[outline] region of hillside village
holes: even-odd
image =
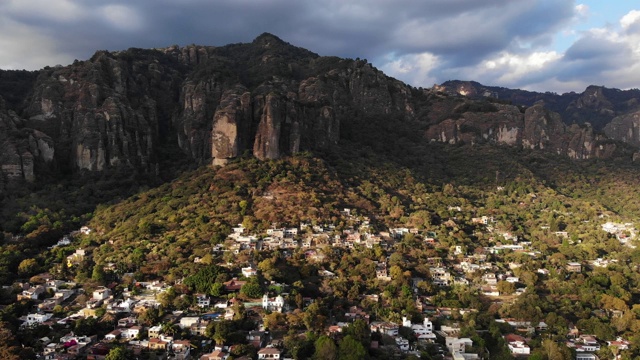
[[[502,227],[493,215],[463,218],[463,207],[449,206],[451,217],[432,230],[403,226],[376,232],[369,218],[348,207],[340,211],[340,225],[303,222],[294,227],[273,226],[263,232],[252,232],[239,223],[222,243],[212,247],[209,254],[190,258],[199,272],[171,281],[145,273],[122,273],[114,263],[95,264],[90,278],[79,281],[72,276],[76,268],[90,266],[97,247],[78,247],[93,232],[88,226],[64,237],[53,247],[71,252],[52,271],[32,276],[30,280],[7,288],[21,305],[19,337],[42,359],[106,359],[119,353],[140,359],[299,359],[324,354],[352,354],[341,358],[403,358],[456,359],[533,358],[542,352],[562,354],[547,358],[586,360],[611,358],[628,350],[631,343],[623,334],[640,324],[635,305],[632,310],[619,298],[605,294],[587,318],[602,319],[595,325],[545,312],[535,302],[539,292],[551,291],[550,296],[572,299],[561,290],[562,282],[579,281],[604,269],[618,266],[619,259],[608,257],[575,259],[548,252]],[[637,229],[630,223],[615,223],[602,214],[588,221],[591,227],[628,248],[635,248]],[[464,242],[443,241],[443,236],[468,225],[477,237],[487,238],[487,245],[470,250]],[[575,246],[578,236],[553,224],[543,224],[539,230],[565,246]],[[618,326],[619,319],[627,319],[627,327]],[[489,348],[502,349],[500,354],[491,353]],[[597,327],[612,323],[605,331]],[[292,270],[301,276],[287,276]]]

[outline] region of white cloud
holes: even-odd
[[[589,15],[590,11],[590,9],[588,5],[584,4],[579,4],[575,6],[575,12],[576,16],[581,18],[585,18]]]
[[[430,75],[431,71],[437,67],[439,61],[437,56],[429,53],[424,53],[420,54],[415,54],[398,57],[388,56],[387,61],[381,66],[381,70],[390,76],[394,77],[412,85],[419,86],[430,86],[436,83],[436,78]]]
[[[632,25],[640,20],[640,11],[636,10],[632,10],[621,18],[620,23],[623,28],[623,29],[627,29]]]
[[[134,8],[123,5],[107,5],[102,7],[100,13],[106,22],[118,30],[133,31],[139,30],[143,28],[144,22],[142,18]]]

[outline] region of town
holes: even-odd
[[[295,226],[273,226],[262,232],[252,232],[239,223],[222,243],[212,246],[208,253],[188,258],[198,271],[181,278],[154,277],[147,272],[121,272],[117,264],[95,262],[96,246],[82,247],[83,240],[92,237],[92,230],[86,226],[62,239],[51,248],[73,251],[49,271],[6,288],[22,306],[20,337],[43,359],[114,359],[118,358],[159,359],[238,359],[369,358],[488,359],[513,357],[587,360],[618,357],[632,344],[624,335],[640,326],[637,304],[630,308],[624,299],[627,280],[620,270],[625,262],[596,249],[589,258],[571,258],[569,249],[578,245],[580,237],[555,222],[539,226],[547,241],[555,241],[562,250],[549,255],[543,241],[526,241],[504,227],[492,214],[465,218],[462,206],[448,206],[451,216],[438,228],[399,227],[375,232],[369,217],[349,208],[341,209],[339,224],[302,222]],[[581,223],[624,248],[634,249],[637,231],[632,223],[610,222],[604,213]],[[598,296],[599,309],[589,309],[573,301],[585,296],[573,287],[586,281],[608,285],[613,290]],[[577,314],[573,320],[545,310],[544,297],[557,300]],[[464,225],[487,245],[471,247],[458,235]],[[90,278],[79,279],[77,269],[91,267]]]

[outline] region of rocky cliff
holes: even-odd
[[[49,136],[42,132],[25,126],[25,121],[16,115],[16,113],[6,108],[6,102],[0,97],[0,180],[1,188],[9,184],[25,181],[32,183],[35,179],[36,170],[45,171],[51,168],[55,152],[54,142]]]
[[[588,125],[566,125],[558,113],[552,112],[544,107],[541,102],[531,107],[525,109],[513,105],[493,104],[482,111],[472,111],[473,107],[462,105],[450,110],[451,116],[436,124],[429,126],[426,132],[426,138],[431,141],[445,142],[450,144],[465,143],[480,143],[485,142],[522,148],[548,151],[575,159],[604,158],[611,156],[616,149],[616,143],[608,141],[607,136],[599,135]]]
[[[516,105],[531,106],[537,103],[542,102],[546,108],[558,113],[566,124],[576,124],[581,125],[589,123],[596,131],[600,131],[615,118],[637,110],[640,103],[640,90],[636,89],[624,90],[612,89],[601,86],[590,86],[581,93],[572,92],[559,95],[551,92],[540,93],[516,89],[511,89],[500,87],[487,86],[471,81],[449,81],[435,88],[439,90],[450,94],[462,95],[472,99],[493,98]]]
[[[549,151],[578,159],[612,156],[617,145],[586,122],[586,114],[609,118],[605,133],[612,138],[639,146],[637,113],[631,114],[639,97],[632,93],[619,94],[609,89],[594,87],[584,93],[555,98],[550,94],[508,92],[513,98],[528,99],[522,106],[510,105],[508,101],[486,101],[485,96],[503,98],[508,89],[485,88],[476,83],[450,84],[432,89],[415,89],[385,75],[365,61],[324,57],[291,45],[269,34],[263,34],[250,43],[218,47],[192,46],[145,50],[138,49],[116,52],[99,51],[89,60],[11,78],[11,86],[0,77],[0,93],[13,96],[9,107],[3,102],[0,111],[0,161],[4,182],[14,179],[33,181],[45,170],[61,173],[94,172],[124,169],[151,174],[157,173],[163,161],[162,150],[173,147],[180,148],[182,156],[200,164],[224,164],[230,159],[249,152],[259,159],[272,159],[302,151],[328,149],[343,141],[382,141],[386,138],[409,138],[413,141],[437,141],[449,143],[485,142]],[[28,79],[19,90],[13,93],[7,90],[22,78]],[[561,107],[566,110],[563,114],[552,111]],[[569,110],[574,118],[566,118]]]

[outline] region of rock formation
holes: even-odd
[[[12,87],[25,77],[25,87],[12,94],[11,109],[3,102],[0,108],[0,161],[4,182],[20,179],[33,182],[43,170],[67,173],[124,169],[152,174],[158,171],[162,150],[175,147],[195,163],[224,165],[229,160],[248,152],[261,159],[272,159],[302,151],[330,149],[341,141],[357,140],[376,133],[387,136],[423,136],[417,140],[451,143],[471,143],[484,142],[547,151],[577,159],[611,156],[617,148],[614,139],[640,147],[640,135],[636,92],[621,92],[592,86],[583,94],[554,95],[487,87],[471,82],[454,82],[426,90],[413,88],[383,74],[366,61],[324,57],[291,45],[270,34],[262,34],[251,43],[214,47],[190,45],[148,50],[134,49],[117,52],[98,51],[90,60],[11,77]],[[415,127],[400,130],[395,124]],[[608,138],[597,132],[604,127]],[[1,85],[1,94],[11,94]],[[486,97],[499,98],[487,102]]]

